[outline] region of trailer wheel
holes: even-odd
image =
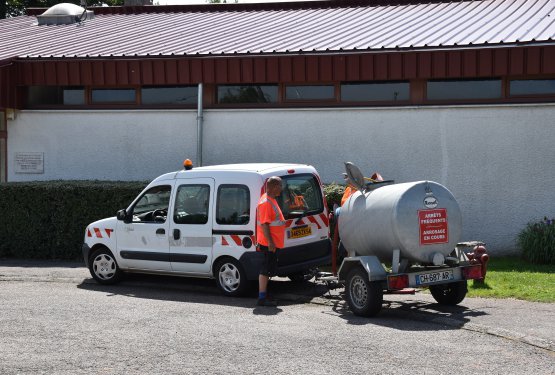
[[[439,304],[453,306],[458,304],[463,301],[466,295],[467,291],[467,284],[466,280],[457,282],[441,285],[430,286],[429,288],[431,293],[433,297]]]
[[[373,282],[369,281],[367,272],[363,269],[358,267],[349,272],[346,281],[346,299],[351,310],[355,315],[369,317],[374,316],[380,312],[383,301],[383,291],[380,282],[376,281]]]

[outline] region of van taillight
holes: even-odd
[[[295,172],[295,170],[294,169],[290,169],[286,172],[289,174],[294,174]]]

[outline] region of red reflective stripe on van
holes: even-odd
[[[221,238],[222,246],[229,246],[229,244],[223,235]]]
[[[321,225],[318,222],[313,216],[309,216],[307,219],[314,224],[316,224],[318,229],[321,229]]]
[[[237,235],[231,235],[232,240],[234,241],[236,245],[241,246],[242,244],[241,238]]]
[[[322,212],[319,216],[326,227],[329,227],[329,221],[327,215],[326,215],[323,213]]]
[[[297,220],[296,224],[299,225],[304,225],[306,224],[303,219],[304,218],[301,218]]]
[[[92,237],[92,235],[89,229],[87,229],[87,237]]]
[[[99,228],[93,228],[97,238],[103,238],[101,232]]]
[[[111,229],[105,229],[106,233],[109,238],[111,237],[111,233],[115,230]]]
[[[293,222],[293,220],[287,220],[285,224],[286,229],[287,228],[291,227],[291,226]]]

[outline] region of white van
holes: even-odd
[[[328,211],[320,178],[313,166],[294,164],[238,164],[202,167],[165,174],[153,180],[126,209],[118,211],[117,216],[93,222],[86,229],[82,254],[93,278],[102,285],[116,283],[124,272],[134,272],[214,278],[224,294],[234,296],[246,293],[249,280],[257,280],[263,253],[256,251],[256,211],[258,201],[265,188],[265,181],[272,176],[280,176],[283,181],[283,192],[277,200],[286,220],[285,247],[278,252],[278,276],[288,276],[293,280],[301,279],[315,267],[331,263],[331,253]]]

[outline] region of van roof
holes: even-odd
[[[306,164],[278,163],[246,163],[242,164],[233,164],[217,165],[198,167],[194,167],[190,170],[182,170],[164,174],[155,179],[153,182],[163,180],[179,178],[180,176],[191,175],[197,177],[214,177],[220,173],[233,172],[239,172],[257,174],[263,176],[271,175],[275,172],[278,173],[292,169],[293,169],[301,173],[309,173],[314,171],[314,167]]]
[[[229,171],[234,170],[234,171],[261,172],[265,172],[271,170],[277,170],[288,169],[298,167],[305,167],[309,165],[296,164],[276,163],[245,163],[243,164],[231,164],[221,165],[207,166],[195,168],[192,170],[221,171]]]

